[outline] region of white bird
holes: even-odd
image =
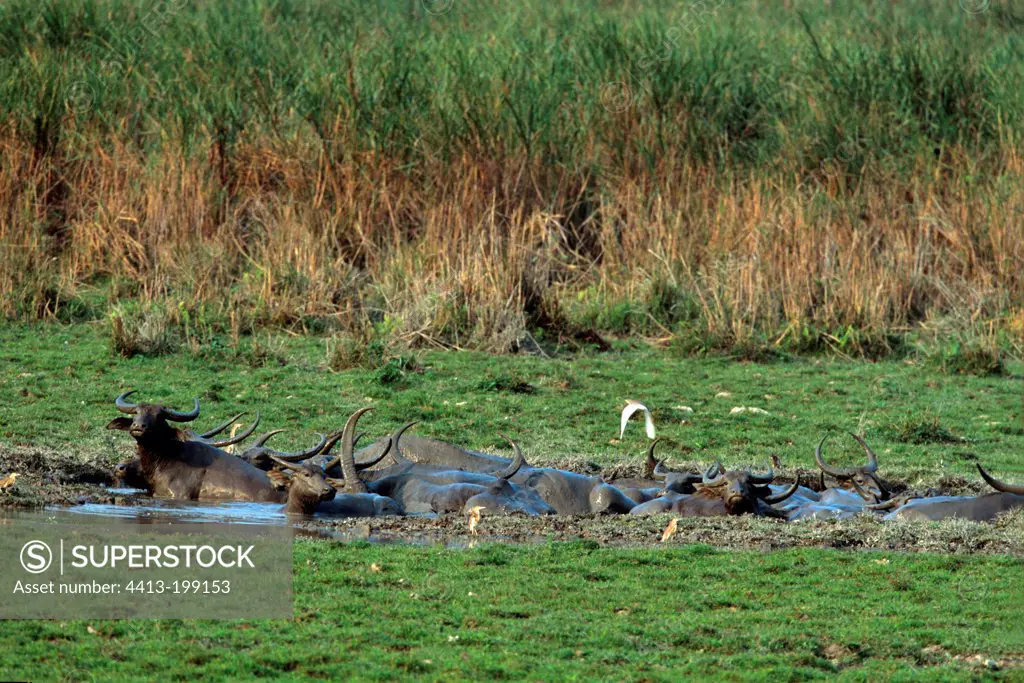
[[[477,526],[481,520],[481,513],[484,508],[483,506],[474,506],[467,511],[468,521],[468,529],[471,534],[477,534]]]
[[[652,439],[656,438],[655,428],[651,412],[646,406],[638,401],[632,400],[627,400],[626,405],[621,413],[620,428],[620,440],[622,437],[627,424],[632,415],[638,411],[642,411],[644,415],[647,438]]]

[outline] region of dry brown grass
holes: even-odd
[[[985,330],[990,336],[1019,333],[1024,317],[1024,168],[1018,151],[1008,145],[990,182],[969,179],[971,160],[954,155],[943,169],[928,161],[907,181],[876,168],[854,183],[826,168],[798,185],[789,174],[737,176],[684,158],[663,157],[656,168],[592,178],[522,158],[497,161],[463,157],[408,169],[384,160],[357,157],[331,163],[314,140],[250,142],[228,160],[187,158],[169,148],[154,160],[122,147],[90,147],[82,153],[45,156],[9,136],[0,146],[0,212],[0,306],[7,317],[47,317],[99,282],[109,302],[129,296],[193,316],[228,321],[234,334],[265,326],[362,328],[369,321],[387,320],[393,334],[409,342],[506,351],[537,327],[559,334],[578,319],[607,330],[671,335],[687,325],[734,344],[759,334],[776,343],[800,346],[802,335],[829,342],[847,328],[877,334],[940,326],[952,317],[958,329]],[[598,313],[616,302],[631,302],[637,312],[628,330]],[[670,293],[655,315],[643,307],[656,285]]]

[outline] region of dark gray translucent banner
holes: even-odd
[[[203,523],[142,523],[107,518],[100,520],[80,515],[48,511],[44,513],[5,513],[0,519],[0,619],[52,618],[56,619],[187,618],[222,619],[292,617],[292,531],[285,526]]]

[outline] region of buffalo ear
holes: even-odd
[[[106,425],[106,429],[128,431],[132,424],[132,419],[127,417],[119,417],[114,419]]]

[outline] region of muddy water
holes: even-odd
[[[55,509],[74,514],[133,520],[139,523],[157,523],[166,522],[251,524],[272,525],[286,525],[288,520],[280,504],[250,503],[229,502],[216,504],[147,499],[143,505],[122,505],[91,503],[59,508],[52,506],[44,509],[48,510]]]
[[[101,520],[116,524],[164,524],[187,523],[261,525],[292,527],[296,537],[321,538],[342,541],[364,541],[384,544],[443,545],[450,548],[460,548],[475,545],[475,539],[447,538],[414,530],[403,532],[384,527],[372,531],[366,519],[345,519],[312,517],[290,516],[284,513],[282,504],[274,503],[226,502],[220,503],[180,501],[155,499],[136,489],[104,487],[103,492],[117,497],[119,504],[90,502],[69,506],[51,505],[41,509],[0,511],[0,519],[47,520],[54,517],[81,516],[83,520],[93,522]],[[493,542],[523,542],[519,539],[493,535],[480,538]],[[437,515],[416,515],[404,518],[426,520]]]

